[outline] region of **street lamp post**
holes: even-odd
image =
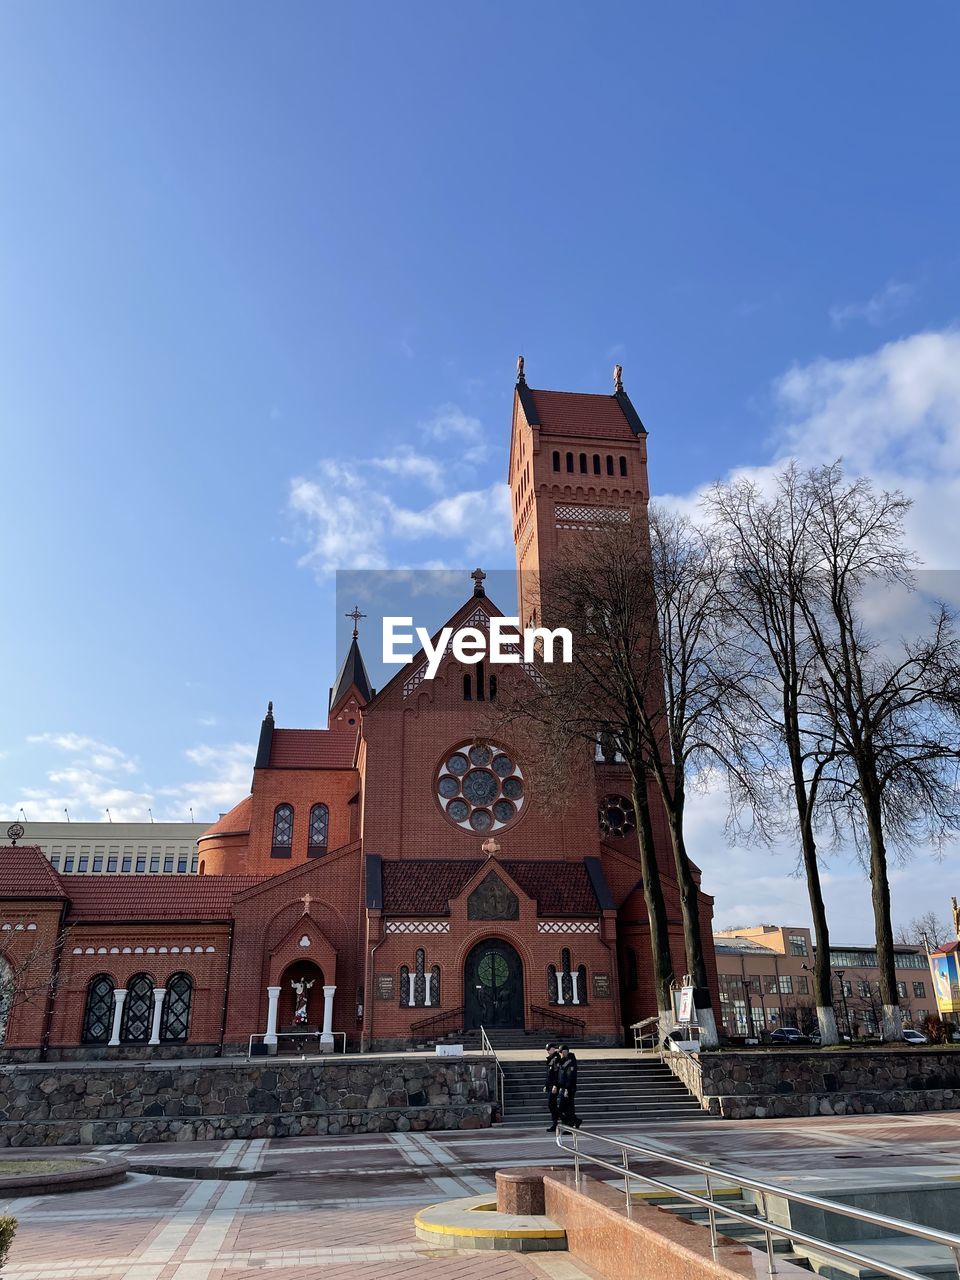
[[[845,990],[843,983],[844,970],[839,969],[834,971],[835,975],[840,983],[842,1004],[844,1015],[844,1020],[847,1031],[847,1035],[852,1045],[852,1034]]]

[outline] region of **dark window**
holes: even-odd
[[[308,856],[315,856],[321,855],[326,852],[328,840],[328,828],[329,822],[328,809],[325,804],[319,803],[311,807],[310,816],[308,844]]]
[[[606,460],[606,471],[608,476],[614,476],[615,473],[613,455],[607,455]]]
[[[118,865],[118,858],[114,855],[110,855],[107,860],[107,873],[116,873]]]
[[[153,982],[149,975],[139,973],[129,982],[122,1015],[120,1039],[125,1043],[145,1043],[149,1040],[153,1011]]]
[[[471,681],[471,677],[469,673],[463,675],[463,698],[466,702],[472,700]]]
[[[791,955],[795,956],[806,957],[807,953],[806,941],[803,935],[789,935],[788,940]]]
[[[441,1003],[441,991],[440,982],[441,974],[440,967],[436,965],[432,967],[430,975],[431,991],[431,1004],[438,1007]]]
[[[106,975],[96,975],[88,984],[82,1034],[83,1044],[106,1044],[110,1037],[114,1008],[114,985],[112,979]]]
[[[103,869],[103,859],[102,855],[97,855],[93,857],[92,870],[95,873],[100,873]]]
[[[552,461],[553,469],[556,473],[560,471],[560,455],[559,451],[554,451],[552,455]]]
[[[128,855],[122,857],[121,871],[124,875],[130,873],[132,869],[132,857]]]
[[[166,875],[174,872],[174,859],[173,855],[167,855],[164,857],[163,870]]]
[[[78,873],[86,873],[88,870],[89,859],[87,855],[81,855],[78,864]]]
[[[581,473],[587,473],[587,456],[584,452],[579,455],[579,468]]]
[[[410,986],[409,977],[409,967],[405,965],[400,967],[399,975],[400,995],[399,1003],[401,1007],[409,1007]]]
[[[601,462],[600,455],[593,455],[593,470],[595,475],[601,475]]]
[[[580,1005],[585,1005],[588,1003],[587,980],[587,970],[584,965],[580,965],[577,970],[578,980],[578,996]]]
[[[64,862],[64,872],[68,874],[74,872],[75,860],[74,855],[66,855]]]
[[[272,857],[290,857],[292,850],[293,826],[294,812],[292,806],[284,803],[276,807],[274,816],[272,846]]]
[[[415,953],[414,998],[414,1004],[418,1007],[423,1007],[426,1002],[426,984],[425,961],[425,953],[423,949],[417,949]]]
[[[484,701],[484,665],[481,660],[477,665],[477,674],[476,691],[477,701]]]
[[[497,674],[491,673],[489,680],[489,697],[491,701],[496,698],[497,690]]]
[[[625,456],[620,456],[619,462],[620,477],[627,477],[627,461]]]
[[[55,870],[59,870],[60,866],[60,855],[52,855],[50,860],[51,867]]]
[[[136,871],[138,874],[142,874],[146,872],[146,855],[138,855],[136,859]]]
[[[566,452],[566,472],[574,472],[574,457],[572,452]]]
[[[188,859],[187,855],[182,855],[178,858],[177,867],[177,874],[185,874],[188,870]]]
[[[925,984],[921,981],[913,981],[913,992],[915,997],[920,998],[925,998]]]
[[[187,973],[177,973],[168,980],[161,1013],[160,1034],[161,1041],[185,1041],[187,1037],[192,999],[192,979]]]
[[[160,872],[160,855],[153,855],[150,859],[150,874],[156,874]]]
[[[549,964],[547,972],[547,982],[548,1004],[559,1004],[559,991],[556,966]]]
[[[198,864],[199,860],[198,855],[194,855],[191,860],[191,872],[195,874],[198,870]]]

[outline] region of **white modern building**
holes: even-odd
[[[211,823],[185,822],[24,822],[24,835],[18,839],[19,845],[40,847],[55,870],[65,874],[196,874],[198,869],[198,838]],[[0,838],[9,824],[0,823]]]

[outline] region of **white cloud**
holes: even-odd
[[[879,327],[909,303],[915,294],[915,287],[909,284],[890,280],[884,286],[865,301],[831,306],[829,310],[830,319],[835,328],[841,328],[854,321],[862,321],[874,327]]]
[[[0,803],[0,811],[16,815],[22,806],[29,821],[63,821],[66,808],[72,821],[106,821],[107,809],[113,822],[147,822],[151,808],[155,820],[188,820],[191,806],[197,821],[214,820],[219,812],[236,804],[249,789],[254,750],[250,744],[202,745],[185,750],[184,757],[193,775],[177,785],[154,787],[145,781],[138,789],[128,785],[124,777],[131,772],[129,758],[121,749],[75,733],[34,735],[27,740],[35,747],[71,752],[77,758],[66,767],[47,767],[44,786],[23,788],[11,801]]]
[[[442,441],[451,439],[468,440],[476,440],[482,435],[483,429],[480,419],[467,414],[455,404],[447,403],[439,407],[431,418],[420,424],[421,431],[428,438]]]
[[[392,475],[421,482],[430,488],[439,491],[445,486],[446,470],[437,458],[419,453],[408,447],[401,447],[391,454],[371,459],[371,466]]]

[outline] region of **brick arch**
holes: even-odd
[[[449,1005],[456,1003],[451,996],[451,977],[460,993],[459,1005],[465,1003],[464,973],[467,957],[475,947],[485,942],[494,940],[504,942],[513,947],[521,959],[523,971],[523,998],[525,1011],[529,1010],[531,1003],[538,1003],[531,993],[530,982],[539,970],[524,939],[495,925],[478,931],[459,944],[453,963],[452,974],[448,978],[441,977],[445,985],[446,1001]],[[441,971],[447,967],[441,963]]]
[[[309,961],[322,970],[324,983],[336,986],[337,951],[311,916],[304,915],[297,920],[289,931],[269,953],[268,970],[268,985],[279,986],[285,969],[300,961]],[[309,938],[311,944],[307,947],[300,946],[300,939],[305,936]]]

